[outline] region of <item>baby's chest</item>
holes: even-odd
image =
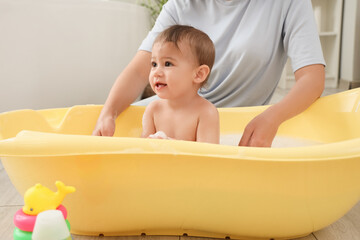
[[[184,140],[195,141],[196,139],[196,134],[198,123],[198,116],[195,114],[168,114],[160,118],[155,118],[155,123],[156,131],[161,131],[165,132],[168,137],[173,138],[180,140]]]

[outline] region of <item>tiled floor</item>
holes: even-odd
[[[23,199],[15,189],[10,181],[2,164],[0,162],[0,240],[12,240],[12,233],[14,229],[13,221],[13,217],[16,211],[22,207],[23,203]],[[348,213],[336,222],[322,230],[313,233],[308,236],[301,238],[296,239],[298,240],[360,240],[360,202],[358,202]],[[94,237],[73,235],[73,239],[78,240],[166,240],[205,240],[210,238],[199,238],[183,236],[171,236],[173,237],[165,236],[143,236],[121,237]],[[276,102],[284,96],[287,92],[287,90],[278,89],[275,94],[272,103]],[[323,93],[326,95],[339,91],[339,89],[328,89]]]

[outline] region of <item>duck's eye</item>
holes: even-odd
[[[30,208],[30,211],[33,211],[33,208]]]
[[[157,65],[157,63],[155,62],[153,62],[151,63],[152,67],[156,67]]]
[[[170,62],[168,61],[167,61],[165,63],[166,68],[167,67],[174,65]]]

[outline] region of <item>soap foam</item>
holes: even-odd
[[[298,147],[302,147],[316,145],[321,144],[321,142],[319,142],[307,139],[298,138],[281,136],[275,136],[271,147],[273,148],[277,148]],[[225,134],[220,136],[220,144],[225,145],[237,146],[242,136],[242,134]]]

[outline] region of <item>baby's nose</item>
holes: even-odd
[[[163,71],[161,67],[158,67],[155,71],[154,76],[162,76],[163,75]]]

